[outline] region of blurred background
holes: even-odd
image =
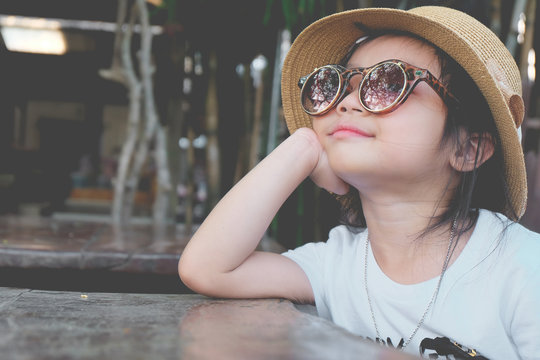
[[[454,1],[354,0],[115,0],[1,0],[0,10],[0,216],[27,216],[122,223],[137,221],[184,225],[187,233],[196,227],[225,192],[288,135],[280,107],[280,66],[290,44],[302,28],[320,17],[343,10],[369,6],[380,6],[406,9],[422,5],[443,5],[467,12],[495,31],[514,56],[521,70],[527,114],[523,127],[523,141],[529,176],[529,207],[522,224],[540,232],[540,98],[535,74],[537,69],[534,49],[539,49],[540,38],[534,24],[539,12],[536,0],[458,0]],[[330,227],[337,222],[337,207],[330,196],[306,180],[282,207],[268,233],[285,247],[294,247],[307,240],[324,240]]]

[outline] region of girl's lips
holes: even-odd
[[[373,137],[373,136],[355,127],[349,126],[339,126],[334,129],[333,129],[329,135],[334,137],[337,138],[360,137]]]

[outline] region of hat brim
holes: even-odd
[[[388,8],[373,8],[352,10],[330,15],[313,23],[298,35],[290,49],[284,62],[282,73],[282,95],[283,109],[288,128],[291,133],[301,127],[311,127],[311,118],[302,110],[300,102],[300,90],[297,84],[300,77],[309,73],[317,67],[328,64],[337,63],[344,57],[354,42],[366,34],[360,29],[381,30],[397,30],[414,34],[428,41],[442,50],[459,63],[471,77],[485,97],[493,115],[500,138],[504,159],[507,183],[513,210],[519,219],[525,211],[527,196],[527,184],[523,152],[517,129],[521,123],[523,115],[521,96],[521,82],[518,69],[513,58],[495,34],[471,16],[450,8],[427,6],[406,11]],[[505,89],[501,89],[501,81],[490,64],[498,64],[505,84]],[[513,95],[517,104],[515,112],[509,105],[509,98]],[[508,76],[504,74],[517,74],[517,76]]]

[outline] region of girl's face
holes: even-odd
[[[364,194],[370,191],[381,190],[385,193],[394,192],[415,198],[428,195],[440,198],[440,187],[446,185],[452,170],[449,159],[451,151],[447,146],[440,146],[447,113],[446,106],[436,92],[424,82],[419,83],[405,102],[393,112],[381,115],[370,113],[361,106],[358,96],[358,87],[362,77],[358,75],[352,78],[351,85],[354,89],[335,108],[322,116],[312,117],[313,127],[328,156],[332,168],[335,173]],[[346,67],[367,67],[388,59],[399,59],[415,66],[429,70],[436,77],[440,77],[440,67],[434,49],[418,40],[404,36],[384,35],[362,45],[354,52]]]

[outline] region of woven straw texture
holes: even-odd
[[[527,196],[527,186],[523,152],[517,130],[523,120],[524,108],[521,96],[521,82],[519,70],[512,56],[494,33],[474,18],[462,12],[449,8],[433,6],[425,6],[405,11],[396,9],[378,8],[351,10],[331,15],[317,21],[306,28],[295,40],[285,59],[282,74],[282,96],[283,108],[288,128],[291,133],[301,127],[311,127],[311,119],[302,109],[300,103],[300,90],[297,85],[298,79],[322,65],[336,63],[340,61],[354,42],[365,34],[354,24],[361,23],[364,28],[398,30],[413,33],[436,45],[459,63],[475,82],[486,99],[494,117],[501,140],[512,207],[519,218],[525,211]]]

